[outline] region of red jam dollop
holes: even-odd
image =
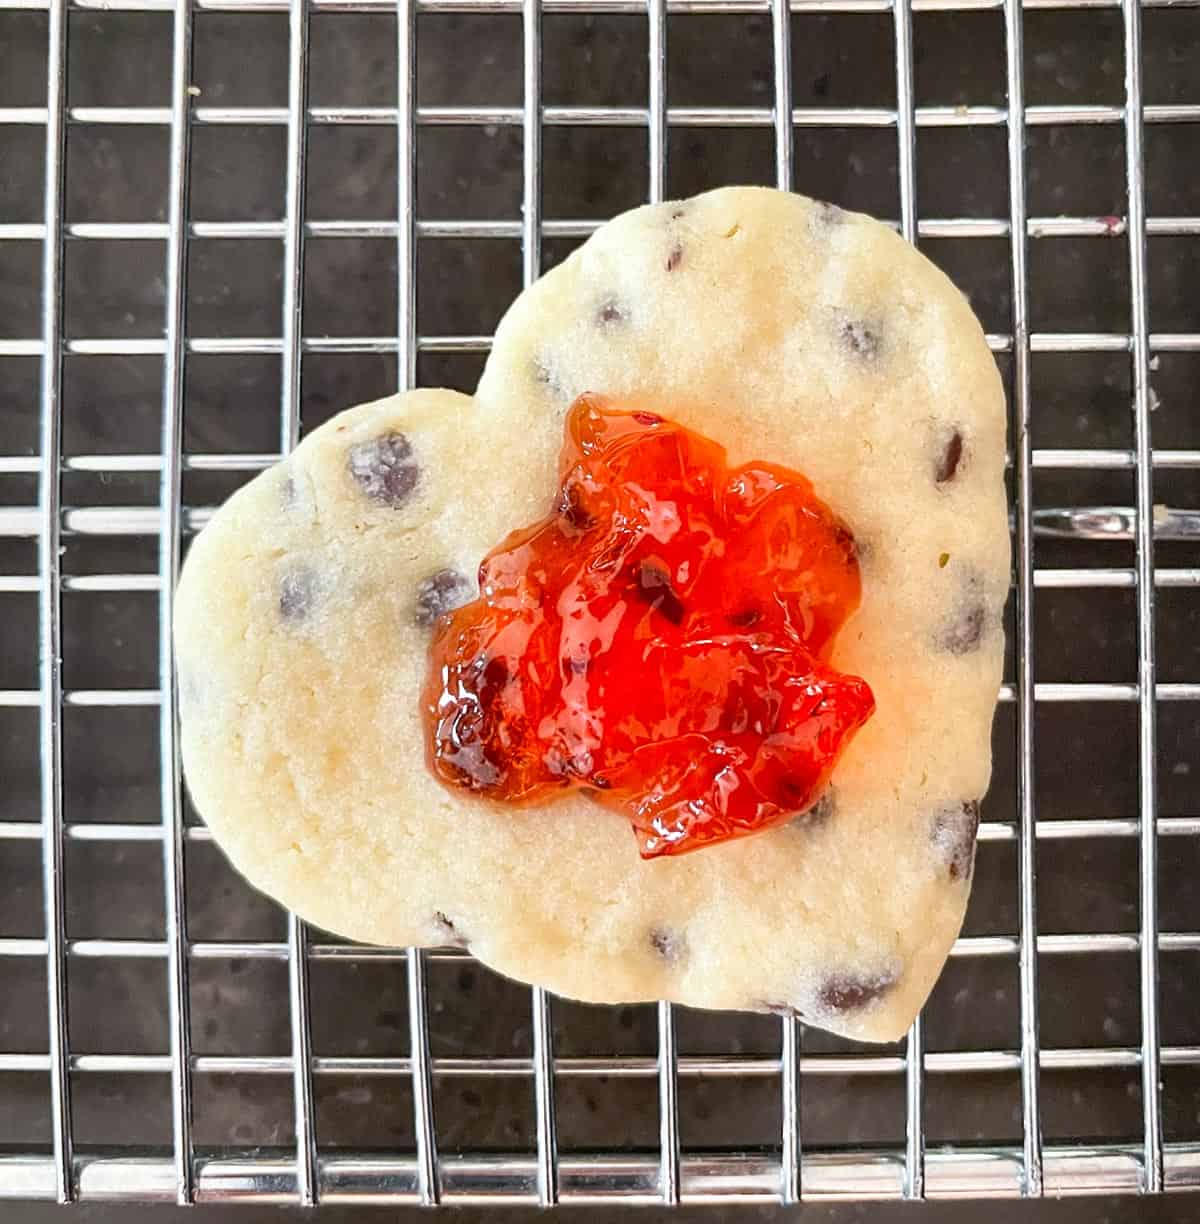
[[[853,537],[799,473],[765,462],[730,468],[719,444],[652,413],[620,411],[600,397],[585,394],[569,410],[558,500],[547,518],[510,536],[480,564],[479,598],[439,618],[424,701],[430,766],[441,781],[498,800],[528,804],[575,785],[631,819],[643,858],[682,853],[788,821],[817,803],[848,740],[873,712],[875,700],[866,682],[827,665],[837,632],[859,604],[861,587]]]

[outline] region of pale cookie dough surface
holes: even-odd
[[[669,999],[706,1008],[794,1009],[814,1024],[861,1039],[898,1039],[923,1003],[958,932],[967,900],[979,803],[990,780],[990,729],[1000,678],[1010,550],[1004,489],[1005,415],[1001,382],[978,325],[960,292],[912,247],[871,219],[763,189],[729,189],[620,216],[524,294],[504,317],[476,397],[424,389],[343,412],[230,500],[191,546],[178,594],[176,622],[184,762],[194,802],[239,871],[309,921],[354,939],[390,944],[462,944],[500,972],[595,1002]],[[565,410],[584,390],[651,408],[727,445],[731,463],[762,459],[799,469],[854,532],[862,553],[863,605],[839,636],[833,665],[869,680],[879,705],[836,771],[831,799],[794,824],[676,858],[641,861],[627,821],[575,794],[531,810],[496,805],[445,789],[427,772],[419,704],[432,618],[473,595],[477,563],[511,531],[546,514],[554,491]]]

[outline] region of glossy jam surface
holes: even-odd
[[[595,396],[582,396],[569,410],[558,500],[545,519],[508,537],[480,566],[480,597],[438,620],[424,702],[429,763],[442,782],[515,804],[547,800],[557,790],[576,785],[631,819],[643,857],[681,853],[788,821],[816,804],[847,741],[874,711],[868,683],[827,666],[836,633],[860,602],[860,580],[853,537],[797,472],[761,462],[730,469],[721,445],[649,412],[624,412]]]

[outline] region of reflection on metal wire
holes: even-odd
[[[1038,510],[1034,512],[1035,528],[1038,534],[1049,538],[1130,541],[1135,539],[1137,511],[1126,507],[1083,507]],[[1152,513],[1152,532],[1155,540],[1200,540],[1200,511],[1177,509],[1155,504]]]

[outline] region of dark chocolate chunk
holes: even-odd
[[[940,623],[934,634],[934,645],[940,651],[953,655],[966,655],[978,650],[989,632],[994,615],[988,604],[981,575],[970,563],[956,563],[953,569],[942,569],[947,576],[957,576],[958,590],[951,595]]]
[[[964,438],[957,428],[941,444],[936,461],[934,474],[937,485],[945,484],[954,479],[962,462],[964,450]]]
[[[685,951],[685,940],[681,934],[665,928],[653,928],[649,934],[649,941],[653,949],[668,962],[675,963],[681,959]]]
[[[954,614],[944,622],[936,637],[936,644],[940,650],[953,655],[963,655],[971,653],[979,648],[984,634],[987,616],[984,603],[977,594],[968,593],[966,600]]]
[[[639,564],[637,574],[637,589],[640,595],[663,615],[667,620],[676,625],[681,624],[685,614],[685,607],[673,589],[670,576],[665,567],[655,561],[647,560]]]
[[[459,931],[455,923],[444,913],[436,910],[433,916],[433,925],[443,946],[448,946],[462,948],[468,947],[468,942]]]
[[[542,355],[534,358],[531,365],[535,382],[546,388],[549,393],[558,399],[565,399],[567,394],[562,381],[554,366],[546,356]]]
[[[564,779],[573,778],[586,783],[591,775],[594,765],[592,754],[585,748],[577,748],[569,752],[559,748],[552,748],[543,756],[547,767],[551,773]]]
[[[496,691],[500,690],[507,686],[511,678],[511,674],[506,660],[499,656],[494,656],[486,661],[482,669],[484,685]]]
[[[806,811],[798,815],[790,822],[788,827],[811,829],[825,824],[832,819],[836,811],[836,795],[833,787],[829,786],[813,805]]]
[[[455,570],[447,568],[438,571],[423,580],[418,586],[414,616],[415,623],[422,628],[430,627],[442,616],[468,602],[473,594],[472,584],[464,575]]]
[[[568,525],[575,530],[581,532],[591,529],[596,523],[595,518],[584,505],[583,496],[577,483],[572,482],[565,485],[562,491],[559,504],[559,512]]]
[[[726,619],[729,624],[737,628],[750,628],[759,622],[762,618],[762,611],[754,607],[749,607],[727,614]]]
[[[848,319],[841,323],[840,336],[844,344],[854,353],[865,360],[874,360],[881,350],[881,339],[877,330],[860,321]]]
[[[597,319],[601,326],[612,327],[628,322],[628,312],[614,299],[610,298],[603,303],[598,312]]]
[[[938,851],[945,860],[951,880],[968,879],[972,873],[975,851],[976,839],[980,818],[980,803],[976,800],[944,804],[933,813],[931,834]]]
[[[295,622],[306,617],[312,605],[314,593],[314,585],[311,573],[303,567],[287,571],[281,578],[279,592],[279,609],[281,617],[286,621]]]
[[[877,1001],[895,984],[896,975],[890,971],[868,976],[849,973],[839,973],[831,976],[822,983],[817,996],[820,1006],[829,1011],[843,1012],[859,1010]]]
[[[858,547],[855,537],[844,525],[837,523],[834,527],[834,535],[838,544],[842,549],[848,561],[857,559],[858,553]]]
[[[460,678],[460,689],[474,697],[475,701],[464,704],[464,709],[468,709],[476,703],[485,710],[508,684],[511,676],[506,659],[500,655],[492,656],[485,651],[476,655],[462,670]]]
[[[505,659],[481,652],[462,668],[457,678],[460,701],[439,722],[439,761],[458,774],[460,783],[469,789],[485,790],[498,784],[504,776],[503,763],[499,763],[488,753],[493,741],[494,718],[493,706],[502,695],[511,678]],[[514,729],[513,736],[520,738],[520,729]],[[520,744],[513,744],[514,753]]]
[[[347,457],[350,473],[368,497],[394,508],[403,505],[413,493],[419,478],[419,468],[413,455],[411,444],[402,432],[390,431],[375,438],[350,446]]]
[[[683,248],[681,243],[675,242],[671,248],[667,256],[665,266],[666,272],[671,272],[677,269],[682,261],[683,255]]]
[[[795,778],[784,774],[776,784],[782,807],[786,809],[799,809],[809,795],[810,781],[802,777]]]
[[[501,781],[501,770],[488,755],[484,744],[463,735],[451,751],[447,751],[443,760],[460,775],[461,784],[472,790],[485,790],[495,786]]]

